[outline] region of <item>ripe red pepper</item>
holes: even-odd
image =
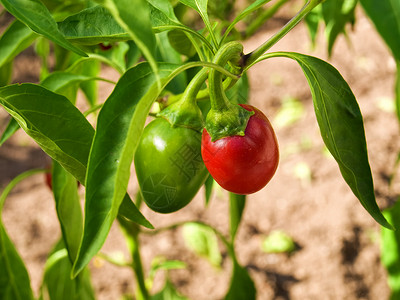
[[[238,194],[250,194],[258,191],[264,187],[274,175],[278,165],[279,157],[278,143],[273,129],[267,117],[259,110],[253,106],[240,104],[242,107],[249,111],[254,111],[247,124],[244,136],[235,135],[222,138],[212,142],[211,137],[204,127],[202,137],[202,146],[201,151],[204,163],[211,175],[217,182],[220,186],[229,191]]]

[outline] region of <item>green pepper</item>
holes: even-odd
[[[162,213],[170,213],[178,210],[185,206],[191,201],[207,178],[209,174],[203,162],[201,155],[201,132],[184,126],[172,126],[170,122],[163,118],[157,118],[146,126],[143,133],[135,155],[135,166],[137,177],[143,198],[145,202],[152,210]]]

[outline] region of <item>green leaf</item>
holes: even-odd
[[[86,168],[89,154],[94,134],[94,129],[81,113],[67,98],[49,91],[41,86],[27,83],[28,84],[14,85],[8,86],[0,89],[0,104],[13,116],[24,131],[35,140],[44,151],[51,157],[59,163],[79,181],[84,185],[86,174]],[[129,198],[129,196],[125,195],[129,201],[125,203],[123,211],[123,216],[136,223],[151,228],[151,224],[146,220]]]
[[[246,201],[246,195],[240,195],[232,193],[229,194],[230,206],[230,233],[231,239],[233,242],[236,236],[237,230],[240,224]]]
[[[210,228],[201,224],[195,223],[187,223],[183,225],[183,236],[186,246],[200,256],[206,258],[214,267],[219,267],[222,261],[222,259],[218,245],[217,237],[214,231]]]
[[[30,285],[30,280],[26,268],[15,247],[7,234],[0,218],[0,299],[6,300],[25,299],[34,299]]]
[[[3,34],[0,39],[0,68],[6,63],[10,61],[18,54],[28,47],[34,40],[37,36],[33,31],[22,23],[16,20],[9,26]]]
[[[210,174],[204,184],[205,190],[205,204],[208,205],[210,201],[212,193],[214,182],[214,180]]]
[[[6,187],[2,192],[0,196],[0,299],[8,300],[21,299],[34,299],[30,284],[29,274],[28,273],[25,266],[14,245],[8,236],[2,222],[1,215],[5,200],[10,192],[20,181],[37,173],[45,171],[43,170],[33,169],[35,170],[30,170],[23,173],[14,178]]]
[[[343,177],[355,195],[363,206],[378,223],[388,228],[393,228],[386,220],[382,214],[376,202],[372,176],[368,158],[362,114],[361,113],[357,102],[350,88],[347,83],[336,69],[326,62],[317,58],[297,53],[287,52],[277,52],[265,55],[263,59],[270,57],[285,57],[290,58],[298,62],[304,73],[310,86],[316,116],[323,140],[328,149],[337,162]]]
[[[180,21],[179,21],[175,15],[174,10],[170,2],[169,1],[147,0],[148,4],[149,2],[150,11],[152,26],[155,27],[163,26],[168,25],[183,26]]]
[[[71,263],[74,262],[77,255],[83,230],[83,220],[80,202],[80,198],[78,194],[76,178],[66,171],[57,162],[53,161],[52,178],[52,186],[58,219],[60,224],[63,237]]]
[[[171,45],[175,51],[188,57],[192,57],[196,54],[196,50],[193,45],[192,43],[184,32],[179,30],[173,30],[168,32],[168,35],[169,41]]]
[[[7,140],[20,128],[18,122],[13,118],[11,118],[9,122],[0,139],[0,146]]]
[[[288,253],[293,252],[296,248],[296,246],[293,240],[289,235],[282,231],[278,230],[271,232],[267,237],[266,236],[262,242],[262,250],[267,253]]]
[[[81,182],[85,182],[86,168],[91,142],[94,134],[94,129],[78,109],[66,98],[60,95],[54,93],[38,85],[27,83],[19,85],[11,85],[6,87],[0,88],[0,103],[17,122],[22,129],[37,142],[42,149],[51,157],[60,163],[63,167],[77,178]]]
[[[87,174],[84,235],[79,254],[74,266],[74,274],[78,273],[100,249],[106,238],[112,224],[117,215],[119,207],[125,195],[130,175],[130,166],[144,126],[147,115],[160,90],[157,85],[156,76],[148,63],[142,63],[129,70],[121,77],[114,90],[105,103],[99,115],[96,132],[90,155]],[[161,64],[159,70],[159,78],[164,79],[174,70],[175,66],[167,64]]]
[[[265,4],[271,1],[272,0],[256,0],[251,4],[246,7],[242,12],[235,17],[235,18],[230,24],[226,30],[223,38],[221,41],[222,42],[231,31],[237,23],[245,18],[250,14]]]
[[[355,21],[355,17],[354,13],[358,0],[327,0],[322,3],[321,12],[326,25],[325,31],[328,41],[328,51],[329,55],[331,55],[334,43],[340,33],[346,34],[345,28],[348,23],[353,25]]]
[[[69,41],[80,44],[87,45],[94,45],[107,42],[111,43],[115,42],[126,41],[130,39],[130,37],[126,30],[121,27],[108,10],[101,6],[97,5],[83,10],[80,12],[67,18],[58,24],[59,29]]]
[[[187,6],[192,8],[196,10],[199,14],[204,22],[210,34],[212,39],[215,46],[218,44],[214,35],[214,33],[209,19],[207,10],[208,8],[208,0],[179,0],[179,1]]]
[[[398,230],[395,231],[382,228],[381,233],[381,258],[383,266],[386,268],[388,275],[388,283],[391,289],[391,295],[390,299],[399,299],[400,295],[400,231]],[[400,201],[397,201],[393,207],[384,211],[384,214],[388,221],[392,223],[396,229],[400,228]]]
[[[360,0],[361,5],[367,14],[374,24],[377,30],[388,46],[391,50],[394,57],[395,57],[396,61],[400,61],[400,2],[396,0],[382,0],[378,1],[372,0]]]
[[[7,85],[11,82],[13,70],[13,61],[9,61],[2,66],[0,68],[0,87],[6,86]]]
[[[68,300],[72,299],[77,300],[94,300],[95,298],[94,292],[91,284],[89,271],[86,268],[80,275],[74,279],[70,279],[70,274],[72,265],[68,257],[67,249],[62,247],[64,243],[58,243],[54,250],[46,262],[42,285],[41,293],[42,293],[41,297],[45,299],[54,300]]]
[[[318,30],[320,21],[322,20],[322,16],[321,7],[323,5],[319,5],[313,9],[304,19],[310,35],[311,39],[312,45],[315,46]]]
[[[112,62],[121,70],[124,72],[126,71],[126,55],[129,50],[129,45],[125,42],[118,42],[120,43],[113,44],[111,45],[111,49],[105,51],[101,50],[96,51],[97,54],[102,56],[106,58],[108,60]],[[85,67],[83,70],[87,70]],[[90,64],[86,65],[89,67]]]
[[[56,93],[64,95],[69,93],[68,92],[64,93],[64,91],[67,91],[70,87],[81,83],[87,81],[96,79],[95,77],[85,76],[87,75],[73,74],[73,73],[58,71],[60,72],[53,72],[42,81],[41,85],[46,88]]]
[[[256,300],[256,291],[254,283],[249,274],[247,270],[238,264],[236,260],[234,260],[233,265],[233,274],[231,280],[229,289],[224,299],[227,300],[244,300],[242,299],[251,300]]]
[[[139,48],[151,66],[153,71],[157,73],[157,64],[154,57],[154,51],[156,47],[155,35],[152,30],[150,16],[150,9],[146,0],[136,0],[133,2],[129,0],[96,0],[108,9],[114,18],[122,28],[128,32],[130,36]]]
[[[82,56],[87,56],[82,50],[74,46],[66,40],[62,33],[58,30],[57,24],[48,10],[40,0],[0,0],[6,10],[8,11],[18,19],[29,27],[34,31],[42,35],[63,47]]]
[[[180,294],[175,288],[171,282],[167,279],[166,283],[162,290],[156,294],[151,296],[150,299],[151,300],[187,300],[189,299],[181,295]]]

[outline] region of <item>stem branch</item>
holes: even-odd
[[[250,53],[246,55],[245,67],[244,69],[246,70],[250,68],[258,58],[262,55],[268,50],[282,38],[302,20],[307,14],[319,4],[324,0],[308,0],[301,10],[279,31],[264,43],[256,49]]]

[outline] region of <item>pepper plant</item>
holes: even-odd
[[[317,120],[324,143],[337,162],[344,179],[367,212],[382,226],[392,229],[376,203],[371,172],[368,159],[362,115],[349,85],[332,65],[318,58],[294,52],[269,52],[270,48],[306,17],[312,39],[318,24],[312,16],[323,13],[325,23],[331,22],[329,50],[347,21],[351,21],[357,1],[308,0],[293,18],[266,41],[248,53],[243,53],[242,41],[250,36],[288,1],[257,0],[238,11],[234,1],[180,0],[74,0],[66,2],[55,0],[0,0],[5,10],[16,18],[0,37],[0,104],[12,117],[1,137],[0,145],[20,129],[24,130],[52,159],[51,183],[62,236],[50,254],[45,267],[40,299],[95,299],[87,266],[103,245],[114,222],[119,222],[128,242],[136,284],[136,299],[181,299],[168,279],[163,290],[152,296],[150,291],[155,270],[182,267],[177,263],[160,263],[146,275],[141,260],[139,234],[160,231],[141,213],[142,204],[159,213],[172,213],[186,206],[204,184],[207,202],[215,180],[232,193],[229,198],[230,210],[229,237],[207,224],[195,221],[189,224],[188,235],[192,237],[192,246],[201,254],[201,246],[196,245],[197,237],[211,234],[219,238],[225,246],[233,264],[231,282],[224,299],[256,299],[256,288],[249,274],[236,258],[235,238],[248,195],[264,187],[275,173],[279,159],[278,142],[266,112],[244,103],[249,88],[246,73],[254,65],[264,60],[282,57],[294,60],[298,63],[309,83]],[[35,299],[26,268],[0,221],[0,299]],[[33,43],[42,63],[40,83],[9,84],[15,57]],[[16,177],[3,191],[0,198],[0,210],[11,189],[21,180],[38,172],[50,172],[45,170],[31,170]],[[116,86],[103,103],[98,102],[97,81],[106,81]],[[104,63],[121,74],[117,83],[101,77],[100,68]],[[387,9],[390,1],[377,2],[362,0],[366,10],[378,17],[376,8]],[[79,88],[84,93],[88,109],[82,112],[75,106]],[[133,200],[127,192],[129,180],[137,180],[140,186]],[[84,214],[81,210],[77,181],[85,187]],[[51,68],[47,59],[50,54],[55,60]],[[129,173],[134,160],[136,176]],[[65,292],[61,295],[57,293],[61,285]],[[148,117],[155,118],[145,127]],[[178,223],[170,228],[186,225]],[[238,30],[240,22],[245,29]],[[96,119],[90,124],[88,117]],[[226,19],[233,15],[233,22]]]

